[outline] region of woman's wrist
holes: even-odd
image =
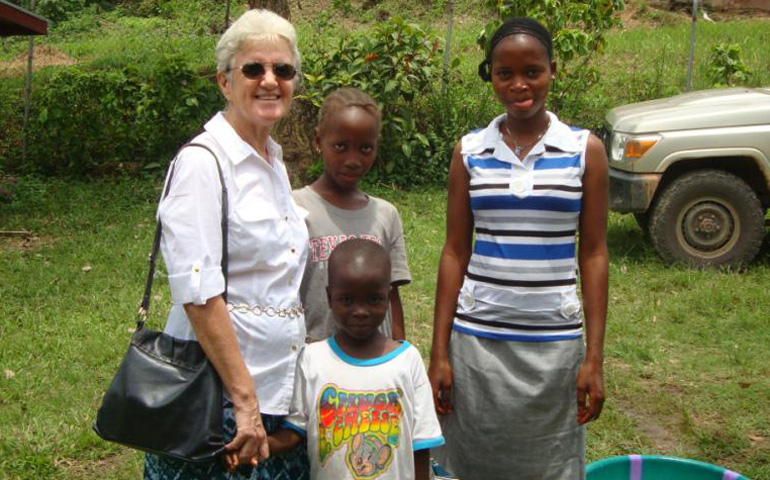
[[[228,392],[233,404],[237,408],[253,408],[258,411],[258,401],[256,393],[253,389],[250,390],[246,388],[240,389],[236,387],[231,391]]]
[[[449,354],[448,352],[451,335],[453,316],[446,315],[442,312],[437,312],[434,316],[434,330],[432,340],[430,356],[431,361],[444,361],[448,360]]]
[[[604,357],[602,352],[595,352],[587,351],[586,355],[583,363],[599,367],[603,366]]]
[[[448,361],[449,356],[448,353],[448,348],[444,345],[437,345],[434,343],[431,349],[430,356],[430,360],[431,364],[435,362],[435,363]]]

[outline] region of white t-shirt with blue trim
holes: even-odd
[[[415,478],[413,452],[443,445],[444,441],[434,408],[431,390],[423,362],[417,349],[407,342],[385,356],[373,359],[359,360],[346,355],[335,342],[333,336],[327,340],[306,345],[298,360],[294,394],[289,415],[283,425],[307,436],[312,480],[375,479],[381,480],[394,479],[404,480]]]

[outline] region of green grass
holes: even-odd
[[[29,229],[38,237],[24,245],[17,239],[0,238],[0,296],[3,306],[0,333],[0,479],[131,479],[140,477],[142,455],[101,441],[90,429],[101,396],[122,357],[142,289],[153,228],[153,214],[160,184],[149,179],[71,183],[22,177],[17,187],[17,201],[0,205],[0,224],[4,230]],[[602,419],[589,427],[588,460],[629,453],[673,454],[723,465],[754,479],[770,478],[770,334],[765,313],[770,310],[770,250],[766,245],[751,268],[741,274],[664,267],[630,217],[611,214],[609,230],[611,288],[606,351],[606,387],[608,399]],[[413,192],[379,189],[373,192],[395,203],[403,219],[413,283],[401,289],[410,339],[426,357],[429,351],[436,268],[444,236],[445,190]],[[169,303],[162,276],[158,276],[153,323],[160,326]]]
[[[3,229],[30,229],[38,237],[25,246],[10,241],[1,246],[3,319],[0,329],[0,364],[4,373],[0,397],[0,471],[10,478],[35,478],[48,475],[79,478],[80,474],[70,474],[68,467],[88,469],[95,460],[121,453],[121,449],[103,444],[90,431],[95,406],[127,344],[128,332],[141,290],[143,262],[150,244],[152,200],[155,196],[155,188],[133,183],[71,185],[54,181],[46,183],[25,179],[19,183],[19,202],[3,206],[1,214]]]
[[[153,214],[158,194],[158,181],[125,180],[71,183],[22,177],[16,189],[17,201],[0,205],[0,230],[30,229],[37,237],[27,242],[0,237],[0,372],[0,479],[131,479],[140,477],[142,455],[101,441],[89,430],[100,398],[124,351],[141,292],[153,230]],[[770,306],[770,249],[766,244],[754,265],[742,274],[664,267],[630,216],[610,215],[611,286],[606,353],[606,387],[609,398],[602,419],[589,428],[588,460],[629,453],[675,454],[727,466],[754,479],[770,478],[770,333],[766,319]],[[596,127],[611,106],[683,92],[690,23],[652,9],[643,14],[660,25],[611,32],[605,52],[595,58],[602,81],[586,94],[586,108],[569,120]],[[112,13],[82,16],[54,27],[49,37],[37,39],[83,62],[106,68],[148,65],[160,55],[175,52],[209,72],[213,67],[214,33],[209,30],[212,22],[168,14],[162,18],[127,17]],[[436,267],[444,236],[444,189],[408,192],[379,189],[375,192],[396,204],[404,222],[413,283],[401,290],[410,338],[425,357],[429,353]],[[721,42],[741,44],[743,60],[753,72],[747,86],[770,85],[770,21],[748,20],[711,24],[699,22],[694,89],[709,87],[706,71],[710,46]],[[492,92],[474,73],[482,55],[474,41],[482,25],[474,2],[458,1],[451,52],[462,60],[452,87],[467,90],[466,101],[479,107],[479,117],[491,115]],[[443,39],[445,25],[438,8],[419,0],[415,17]],[[162,275],[157,278],[154,325],[161,325],[169,302]],[[311,20],[298,14],[301,47],[306,49],[319,38]],[[0,41],[0,61],[25,53],[24,39],[4,39]],[[4,101],[10,102],[24,83],[20,78],[2,78]],[[413,5],[404,0],[385,0],[381,7],[395,13]],[[360,29],[362,25],[335,14],[334,21]],[[372,13],[360,17],[371,23]]]
[[[152,64],[152,60],[162,56],[173,54],[182,57],[195,67],[211,71],[215,68],[214,50],[218,37],[216,32],[224,21],[224,14],[214,16],[214,12],[200,19],[172,17],[147,17],[127,16],[119,11],[96,13],[86,13],[67,21],[52,26],[48,36],[37,37],[35,41],[36,49],[51,47],[80,62],[96,68],[120,68],[131,65],[141,69]],[[27,53],[27,40],[20,37],[11,37],[0,41],[0,60],[8,60]],[[239,7],[234,13],[241,12]]]
[[[646,27],[613,31],[608,35],[606,49],[593,59],[593,63],[600,71],[600,80],[586,95],[589,99],[585,110],[574,114],[576,122],[592,128],[600,125],[605,113],[616,106],[651,99],[671,96],[685,91],[690,35],[690,23],[678,23],[653,29]],[[751,72],[747,81],[743,86],[752,87],[770,86],[770,57],[766,52],[766,46],[770,39],[770,21],[766,20],[746,20],[716,23],[698,22],[692,82],[692,90],[714,88],[708,74],[712,46],[722,43],[738,43],[741,48],[741,58]]]

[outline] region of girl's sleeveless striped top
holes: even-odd
[[[503,141],[499,126],[505,115],[496,118],[487,127],[464,136],[461,145],[463,160],[470,177],[469,193],[475,228],[474,248],[459,297],[453,328],[460,332],[492,339],[540,342],[573,339],[582,336],[582,314],[577,292],[576,238],[582,198],[582,177],[585,165],[585,153],[589,131],[570,128],[549,112],[551,123],[546,133],[524,159],[518,159]]]

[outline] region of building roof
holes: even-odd
[[[48,20],[42,17],[9,2],[5,0],[0,0],[0,36],[23,35],[43,35],[47,34]]]

